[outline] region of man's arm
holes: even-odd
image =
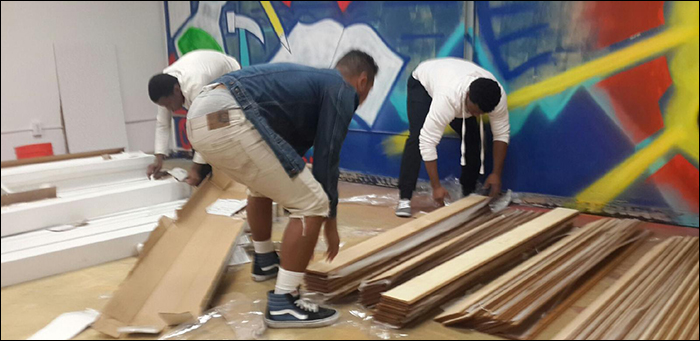
[[[322,186],[328,195],[330,209],[329,218],[334,219],[337,213],[338,194],[337,187],[339,172],[339,161],[341,148],[348,131],[349,125],[357,105],[357,97],[354,90],[350,90],[346,84],[335,93],[330,93],[325,97],[321,106],[318,127],[314,143],[314,159],[312,171],[315,178]]]
[[[491,128],[493,135],[493,171],[487,178],[484,184],[484,188],[490,189],[489,195],[493,197],[500,194],[502,186],[501,180],[509,141],[510,133],[509,114],[507,108],[507,102],[505,93],[503,93],[501,102],[490,115]]]
[[[431,105],[419,137],[419,145],[421,156],[424,161],[430,180],[433,191],[433,198],[439,205],[444,205],[444,199],[449,197],[448,191],[441,186],[437,165],[437,147],[443,135],[445,129],[454,116],[455,108],[451,105],[447,99],[437,94]]]
[[[161,170],[164,158],[169,154],[172,115],[171,111],[163,107],[159,106],[156,118],[155,145],[155,151],[156,159],[154,163],[148,166],[147,173],[148,177],[158,174]]]
[[[489,196],[494,197],[501,192],[502,185],[501,181],[503,166],[505,159],[507,153],[508,143],[501,141],[493,141],[493,170],[486,180],[484,184],[484,188],[490,189]]]

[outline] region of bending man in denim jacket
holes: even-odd
[[[313,254],[322,225],[325,220],[325,234],[329,245],[327,256],[330,261],[337,255],[339,246],[336,218],[338,198],[339,154],[354,112],[366,98],[373,84],[378,68],[371,56],[359,51],[351,51],[339,60],[335,69],[319,69],[291,64],[267,64],[248,67],[223,76],[204,88],[192,105],[188,113],[187,129],[189,141],[210,165],[249,187],[247,217],[253,236],[255,251],[253,277],[257,282],[278,277],[274,292],[269,292],[266,319],[269,326],[275,328],[319,327],[334,323],[340,317],[335,310],[319,307],[299,298],[298,288],[302,283],[305,270]],[[291,212],[290,220],[283,237],[280,261],[271,241],[272,207],[273,200]],[[313,146],[313,170],[308,170],[301,157]]]

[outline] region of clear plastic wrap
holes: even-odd
[[[348,306],[344,309],[340,309],[342,315],[339,321],[335,324],[326,328],[329,333],[336,335],[347,335],[346,339],[359,339],[392,340],[407,339],[410,335],[403,330],[398,330],[389,326],[376,322],[370,312],[359,304],[353,304]]]
[[[263,300],[254,300],[244,294],[238,293],[226,295],[232,298],[228,303],[215,307],[198,318],[195,323],[184,324],[175,328],[161,337],[161,340],[247,340],[254,339],[259,340],[264,338],[266,327],[264,320],[264,314],[265,304]]]

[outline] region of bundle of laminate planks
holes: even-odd
[[[382,272],[393,265],[408,259],[429,249],[441,242],[443,238],[451,238],[476,227],[496,216],[488,211],[488,197],[472,195],[381,234],[340,252],[332,262],[320,261],[309,266],[305,277],[306,289],[312,292],[320,293],[323,299],[331,302],[345,297],[357,291],[361,281]]]
[[[658,245],[645,255],[629,270],[564,329],[554,339],[636,339],[640,340],[653,339],[680,339],[697,340],[699,335],[698,292],[699,258],[697,237],[672,237]]]
[[[517,227],[510,231],[480,245],[382,294],[379,303],[376,307],[374,316],[377,321],[397,327],[403,327],[416,320],[479,284],[485,283],[519,264],[524,258],[545,248],[570,230],[574,219],[579,213],[575,210],[559,208],[546,213]]]
[[[377,275],[362,281],[359,288],[360,294],[360,301],[364,306],[371,307],[378,303],[382,293],[401,284],[414,277],[419,275],[435,266],[451,259],[485,242],[503,234],[515,228],[520,225],[541,215],[541,213],[532,211],[514,210],[508,210],[488,221],[487,221],[456,236],[442,237],[438,245],[405,261],[400,263]]]
[[[589,276],[603,263],[619,250],[636,243],[642,243],[649,232],[639,229],[641,222],[634,220],[602,219],[574,230],[571,234],[482,288],[454,304],[435,319],[445,325],[465,327],[494,335],[518,338],[533,327],[545,312],[551,311],[561,299],[571,293],[584,278]]]

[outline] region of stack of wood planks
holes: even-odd
[[[377,321],[397,327],[402,327],[416,320],[479,284],[488,282],[521,262],[523,257],[545,248],[570,230],[573,220],[579,213],[575,210],[559,208],[544,214],[510,231],[480,245],[424,273],[393,289],[382,294],[374,316]]]
[[[658,245],[645,255],[611,287],[606,291],[554,338],[557,339],[658,339],[680,339],[697,340],[699,335],[698,302],[699,246],[697,237],[672,237]]]
[[[320,261],[309,265],[305,279],[307,290],[320,293],[325,300],[333,302],[357,291],[361,281],[384,271],[394,265],[428,250],[444,240],[440,238],[451,238],[476,227],[496,217],[488,211],[488,197],[472,195],[393,229],[340,252],[332,262]]]
[[[531,211],[513,210],[508,210],[503,213],[473,228],[467,229],[458,235],[440,238],[440,243],[426,251],[393,266],[387,270],[363,281],[360,286],[360,302],[367,307],[372,307],[378,303],[382,293],[403,283],[435,266],[453,258],[485,242],[503,234],[515,228],[520,225],[541,215],[541,213]]]
[[[598,266],[609,261],[616,252],[631,245],[638,246],[649,233],[638,228],[641,222],[634,220],[602,219],[575,230],[568,236],[477,291],[454,304],[434,320],[449,326],[455,325],[478,330],[485,333],[513,338],[521,338],[531,330],[535,329],[543,314],[549,312],[578,287],[588,277],[597,272]]]

